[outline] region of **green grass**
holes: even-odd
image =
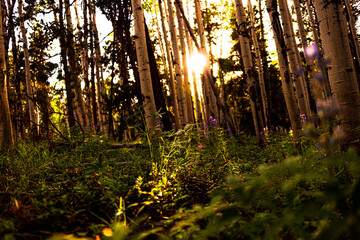
[[[311,140],[304,138],[298,147],[294,148],[289,135],[283,132],[265,133],[265,146],[258,146],[252,137],[241,136],[241,142],[218,129],[210,129],[205,136],[193,126],[181,132],[167,134],[148,142],[114,147],[104,136],[82,136],[69,142],[35,143],[19,142],[14,150],[0,156],[0,214],[0,239],[76,239],[82,237],[88,239],[145,239],[326,239],[350,239],[358,233],[360,202],[360,159],[353,151],[341,154],[337,152],[330,155],[315,146]]]

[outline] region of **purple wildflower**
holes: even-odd
[[[320,50],[316,44],[312,44],[314,45],[308,46],[306,47],[304,52],[305,52],[306,57],[312,59],[319,57],[321,55],[321,51]]]

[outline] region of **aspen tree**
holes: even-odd
[[[237,130],[232,119],[229,114],[226,108],[224,103],[221,99],[215,85],[214,81],[212,81],[212,76],[209,68],[205,68],[204,74],[204,78],[207,82],[211,88],[213,94],[221,110],[223,111],[225,120],[234,135],[238,134],[237,133]],[[180,10],[181,13],[185,22],[186,27],[198,51],[201,52],[201,49],[198,43],[193,30],[192,29],[184,13],[184,11],[178,0],[175,0],[175,3],[179,6]]]
[[[168,63],[169,79],[170,77],[169,82],[170,94],[172,98],[173,104],[175,121],[175,125],[176,129],[182,128],[181,127],[180,115],[179,112],[177,98],[177,94],[175,86],[175,79],[173,70],[174,68],[173,63],[171,57],[172,59],[168,37],[168,32],[166,28],[165,21],[165,15],[163,11],[162,2],[161,0],[158,1],[159,7],[160,15],[163,33],[164,35],[164,39],[167,57],[166,58]]]
[[[61,63],[63,68],[65,81],[66,100],[66,104],[67,120],[70,130],[71,129],[76,126],[74,111],[75,111],[74,104],[74,94],[72,90],[72,86],[70,74],[68,65],[68,61],[66,43],[66,30],[64,25],[63,16],[63,1],[59,0],[59,6],[58,10],[59,14],[59,18],[58,18],[55,4],[52,6],[54,10],[53,12],[54,14],[55,22],[58,24],[59,28],[59,37],[60,49]]]
[[[308,46],[305,28],[302,16],[301,9],[300,0],[293,0],[295,8],[296,15],[300,38],[301,44],[303,48],[303,52],[305,53],[306,49],[307,51]],[[310,92],[312,98],[314,99],[321,98],[320,91],[316,91],[315,89],[316,85],[314,73],[314,65],[313,61],[309,58],[305,55],[306,64],[308,65],[310,73],[310,79],[311,83]]]
[[[145,31],[144,16],[141,0],[132,0],[131,2],[133,11],[135,35],[134,34],[136,48],[136,52],[138,61],[138,67],[139,71],[141,88],[141,92],[144,98],[143,99],[144,108],[146,125],[148,130],[156,128],[157,124],[155,115],[156,113],[156,109],[154,97],[151,80],[150,66],[149,61],[147,48]]]
[[[255,130],[255,133],[258,144],[261,142],[260,135],[260,131],[259,124],[256,107],[256,83],[254,75],[254,71],[252,62],[250,45],[249,40],[249,35],[246,28],[246,22],[245,11],[241,0],[235,0],[236,10],[236,18],[238,27],[242,61],[244,66],[244,71],[245,71],[243,75],[246,80],[248,89],[249,98]]]
[[[355,55],[354,63],[355,67],[354,65],[356,71],[358,84],[360,84],[360,52],[359,39],[357,34],[356,25],[356,20],[354,16],[353,9],[353,8],[349,0],[343,0],[345,4],[345,8],[347,16],[349,29],[350,31],[350,38],[354,51],[353,55]]]
[[[359,133],[355,129],[359,127],[360,119],[360,97],[359,88],[354,69],[354,65],[349,43],[346,21],[341,1],[332,1],[328,2],[321,0],[315,0],[314,4],[318,19],[321,38],[325,55],[330,61],[328,64],[328,75],[330,84],[336,100],[341,109],[341,123],[344,133],[340,142],[343,150],[350,146],[354,146],[360,153],[360,140]]]
[[[90,17],[92,20],[90,23],[90,28],[92,32],[94,41],[95,53],[95,60],[97,87],[97,105],[99,120],[99,126],[101,131],[105,131],[107,127],[107,125],[105,122],[105,117],[102,111],[103,105],[103,98],[102,96],[105,92],[103,73],[103,71],[101,61],[101,54],[99,40],[97,27],[96,22],[96,15],[95,6],[94,2],[90,1],[89,6]]]
[[[302,67],[298,61],[296,54],[296,46],[294,46],[294,38],[292,22],[289,12],[286,0],[279,0],[280,16],[281,14],[283,28],[284,38],[287,50],[287,53],[289,61],[290,71],[291,71],[290,75],[295,85],[296,91],[295,91],[298,102],[300,113],[305,115],[309,118],[309,108],[307,107],[306,90],[303,82],[301,78],[300,74],[298,74],[299,70]]]
[[[186,38],[184,28],[184,21],[182,16],[178,5],[176,5],[178,25],[180,43],[182,59],[183,71],[183,82],[184,98],[185,96],[184,103],[185,106],[183,110],[187,112],[186,117],[187,117],[186,122],[189,123],[193,123],[194,121],[194,117],[192,100],[190,84],[189,80],[188,63],[186,47],[185,38]],[[183,1],[179,0],[180,5],[182,6],[182,2]]]
[[[198,28],[198,32],[200,39],[201,51],[199,52],[205,56],[207,61],[206,64],[204,68],[204,72],[206,72],[210,73],[211,78],[207,80],[210,80],[208,81],[204,80],[202,81],[203,85],[204,108],[204,119],[206,124],[209,124],[209,119],[211,115],[214,115],[214,117],[218,116],[218,113],[216,101],[216,97],[214,96],[214,92],[211,90],[212,86],[210,86],[210,81],[214,81],[211,75],[209,56],[206,49],[206,43],[205,34],[201,10],[200,0],[195,0],[195,11]],[[206,76],[203,78],[207,78]]]
[[[9,0],[7,0],[8,16],[8,31],[12,40],[12,53],[13,59],[12,63],[14,71],[13,72],[13,78],[15,81],[14,87],[17,100],[14,109],[14,114],[13,119],[15,119],[14,126],[14,138],[24,137],[23,118],[23,108],[21,100],[22,95],[21,90],[21,85],[19,77],[20,68],[19,64],[19,60],[18,56],[19,54],[16,35],[15,36],[14,24],[14,20],[13,11],[16,1],[12,2]],[[6,60],[6,55],[5,58]]]
[[[321,73],[324,83],[322,84],[323,88],[323,96],[326,100],[327,99],[331,97],[331,90],[329,82],[328,75],[325,62],[323,60],[322,56],[321,56],[317,58],[318,63],[319,62],[318,66],[320,69]],[[307,11],[311,28],[315,45],[319,48],[320,48],[320,42],[319,38],[315,19],[313,14],[313,10],[310,5],[310,1],[305,1]]]
[[[193,89],[194,93],[193,93],[196,117],[196,123],[201,123],[203,118],[202,119],[201,106],[200,99],[198,91],[197,75],[196,74],[195,69],[192,69],[193,87]],[[192,42],[191,41],[189,31],[185,31],[185,35],[187,44],[189,51],[190,57],[193,53],[194,55],[194,47]]]
[[[91,89],[90,90],[91,100],[92,116],[93,124],[95,131],[100,131],[100,127],[98,111],[98,105],[96,97],[96,88],[95,77],[99,77],[94,73],[98,72],[96,70],[95,54],[94,45],[94,33],[93,29],[94,21],[93,23],[92,13],[90,9],[90,4],[87,4],[87,5],[89,12],[89,39],[90,37],[89,42],[90,56],[88,60],[89,60],[90,70],[90,85]]]
[[[80,120],[82,124],[82,127],[87,127],[88,125],[85,110],[85,105],[82,96],[82,91],[80,81],[78,76],[79,72],[78,64],[76,60],[75,48],[74,41],[74,36],[73,34],[74,30],[73,26],[69,0],[64,0],[67,26],[67,42],[66,40],[67,48],[70,74],[71,78],[72,87],[75,93],[76,111],[78,112]]]
[[[88,42],[88,13],[87,0],[83,0],[83,26],[81,27],[81,26],[79,18],[77,1],[75,0],[74,5],[75,13],[77,24],[79,38],[81,42],[80,45],[82,47],[80,51],[81,51],[81,60],[82,74],[84,81],[84,92],[86,97],[85,106],[85,113],[87,120],[86,120],[90,129],[93,129],[93,123],[91,111],[91,104],[90,100],[91,100],[89,85],[89,77]],[[82,33],[81,28],[84,29]]]
[[[269,112],[268,105],[268,101],[266,92],[264,75],[263,64],[260,51],[260,48],[255,30],[255,19],[253,9],[251,2],[251,0],[246,1],[248,4],[250,16],[251,30],[252,39],[254,44],[256,60],[259,74],[259,81],[261,96],[264,113],[265,123],[266,126],[269,126],[268,120]]]
[[[172,48],[173,55],[174,59],[173,64],[175,68],[175,76],[176,88],[179,116],[182,125],[186,125],[187,113],[185,103],[184,98],[185,100],[185,95],[183,89],[182,77],[182,73],[180,65],[180,56],[178,44],[177,39],[177,34],[174,17],[174,12],[171,0],[167,0],[167,4],[169,23],[170,32]]]
[[[278,12],[277,9],[277,4],[276,0],[266,0],[266,5],[269,16],[274,37],[276,46],[279,63],[282,87],[287,108],[293,132],[293,136],[294,142],[298,142],[299,132],[301,128],[300,116],[296,100],[292,82],[290,76],[289,68],[289,64],[287,58],[287,51]]]
[[[28,43],[25,26],[24,24],[23,7],[23,0],[18,0],[18,8],[20,27],[22,37],[23,41],[24,59],[25,63],[25,74],[26,90],[28,99],[28,103],[30,123],[30,129],[32,134],[36,135],[35,116],[34,98],[33,89],[31,81],[30,64],[28,47]]]
[[[4,37],[5,33],[4,24],[4,19],[5,19],[3,15],[4,11],[4,4],[3,0],[1,0],[0,3],[0,105],[1,109],[0,120],[0,148],[14,148],[14,142],[13,129],[10,112],[8,96],[8,81],[6,71],[5,46],[5,42]]]

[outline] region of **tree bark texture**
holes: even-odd
[[[35,136],[36,134],[35,114],[34,99],[33,89],[31,81],[30,64],[28,45],[28,43],[25,26],[24,24],[23,7],[23,2],[24,1],[20,0],[18,2],[18,8],[19,18],[21,33],[23,41],[24,58],[25,64],[25,75],[26,89],[28,105],[30,124],[30,130],[31,134]]]
[[[289,64],[287,58],[287,50],[279,17],[279,14],[277,10],[277,4],[276,0],[266,0],[266,5],[269,15],[276,46],[279,63],[282,87],[287,108],[293,132],[293,136],[294,142],[298,142],[299,133],[301,126],[300,116],[296,100],[292,82],[290,76],[289,68]]]
[[[141,0],[131,0],[133,12],[134,20],[135,36],[134,34],[138,64],[139,73],[140,77],[141,91],[143,95],[143,100],[145,116],[146,125],[148,130],[156,128],[157,124],[155,115],[156,113],[156,109],[154,97],[151,80],[151,75],[147,49],[145,32],[144,17],[143,9],[142,5]]]
[[[358,133],[355,129],[359,127],[360,119],[360,98],[359,89],[354,69],[353,59],[350,48],[346,23],[343,7],[341,1],[333,1],[315,0],[314,4],[318,19],[320,32],[320,36],[322,40],[325,55],[330,61],[327,66],[328,70],[329,81],[336,100],[342,110],[341,119],[341,125],[344,131],[344,135],[341,140],[341,145],[343,149],[345,149],[350,146],[355,146],[359,153],[360,151],[359,131]]]
[[[167,0],[167,4],[169,24],[171,39],[173,57],[174,57],[173,65],[175,68],[175,76],[177,99],[179,115],[179,118],[181,122],[181,128],[186,124],[187,114],[185,102],[185,94],[183,88],[183,81],[181,68],[180,61],[181,63],[180,56],[177,34],[174,16],[174,11],[173,7],[172,2],[171,0]]]
[[[4,11],[4,4],[6,3],[2,0],[0,2],[0,96],[0,112],[1,110],[0,119],[0,147],[5,149],[14,147],[14,142],[13,129],[10,112],[8,97],[8,81],[6,73],[5,47],[4,35],[5,35],[4,23],[3,20],[5,19],[3,15]]]
[[[177,129],[181,128],[181,124],[178,106],[176,89],[175,87],[175,83],[174,70],[173,72],[174,67],[173,65],[172,58],[168,36],[168,32],[165,25],[165,15],[163,11],[162,2],[161,0],[158,1],[162,28],[164,36],[164,39],[166,51],[166,58],[168,63],[169,81],[169,85],[170,93],[173,104],[174,112],[175,124],[175,128]]]
[[[256,97],[257,93],[256,86],[256,82],[254,74],[254,70],[252,62],[251,52],[249,38],[249,34],[247,30],[245,12],[242,2],[242,0],[235,0],[236,10],[237,27],[239,32],[239,38],[241,50],[241,54],[242,60],[244,67],[245,72],[244,72],[243,76],[246,80],[248,89],[249,98],[252,114],[255,131],[256,138],[258,143],[261,141],[260,136],[260,131],[258,118],[257,114],[256,103]]]

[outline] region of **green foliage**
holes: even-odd
[[[282,131],[274,132],[265,131],[262,135],[264,139],[264,146],[256,146],[254,138],[241,135],[241,143],[219,127],[213,119],[205,130],[199,130],[197,125],[189,125],[183,130],[162,134],[148,142],[148,132],[144,132],[143,140],[131,145],[113,145],[101,135],[80,135],[69,142],[37,143],[20,142],[12,153],[3,153],[0,157],[0,208],[5,210],[0,215],[0,238],[15,239],[20,236],[47,237],[56,232],[65,234],[53,235],[51,239],[84,239],[97,236],[103,239],[210,239],[325,239],[354,238],[358,233],[360,199],[359,190],[360,164],[359,157],[353,152],[328,154],[313,144],[312,140],[303,137],[300,149],[294,149],[291,134]]]

